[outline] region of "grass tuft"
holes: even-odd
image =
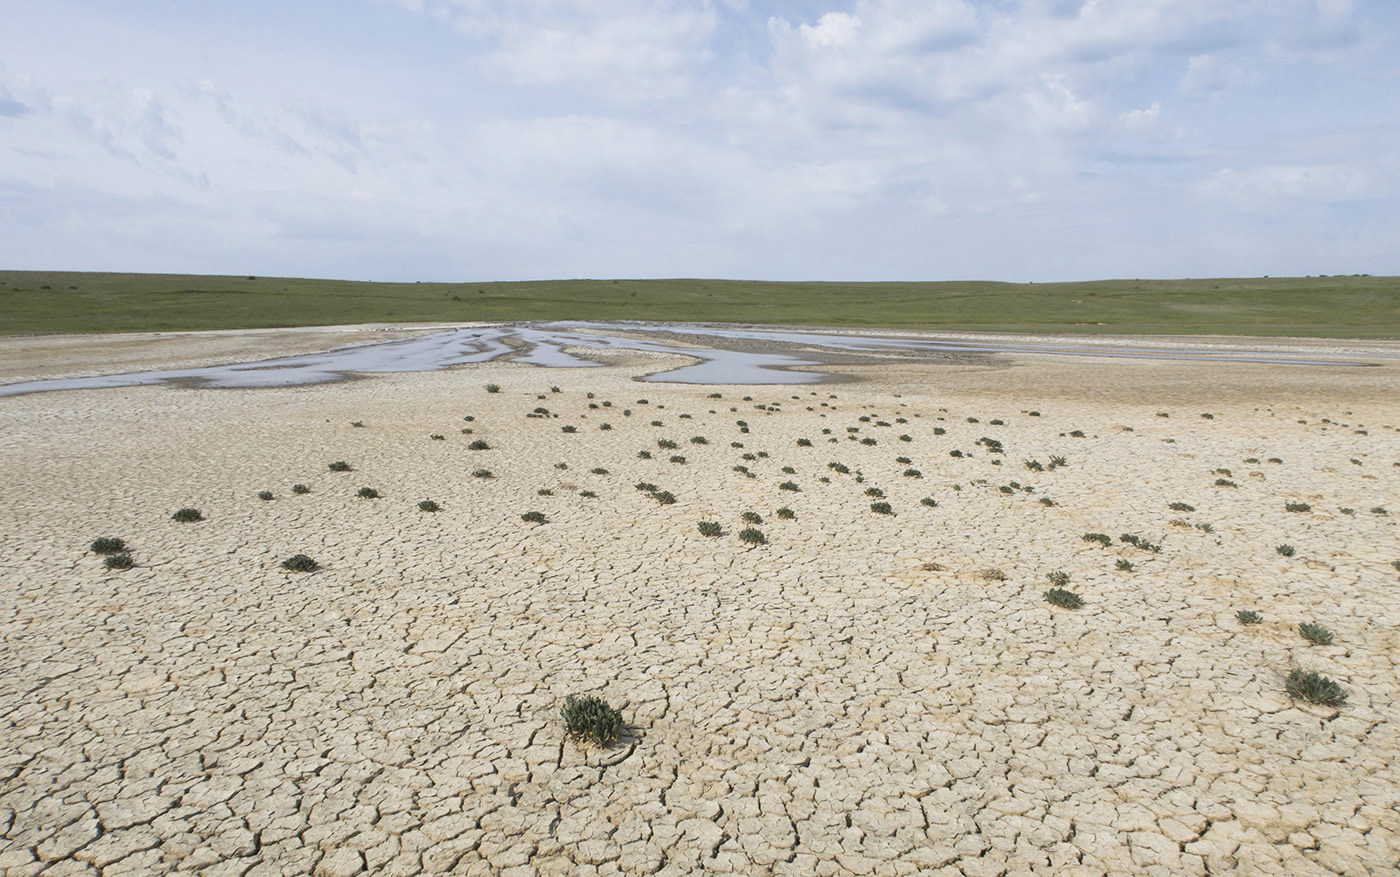
[[[1300,669],[1293,669],[1287,678],[1285,685],[1287,693],[1292,697],[1321,705],[1337,707],[1345,703],[1349,695],[1336,682],[1315,672],[1305,672]]]
[[[739,532],[738,537],[740,541],[749,544],[756,545],[765,544],[767,540],[764,534],[760,530],[750,527],[744,529]]]
[[[300,495],[308,494],[311,490],[307,485],[300,483],[293,485],[291,489],[293,494]]]
[[[417,507],[424,512],[436,512],[440,510],[440,505],[434,501],[429,499],[426,499],[417,503]]]
[[[328,468],[330,471],[341,472],[351,471],[351,465],[344,461],[336,461],[328,464]]]
[[[90,551],[99,555],[111,555],[121,553],[126,551],[127,547],[123,539],[115,537],[99,537],[92,542],[89,547]]]
[[[281,566],[285,570],[297,572],[310,572],[315,570],[318,566],[317,562],[312,558],[304,554],[296,554],[282,561]]]
[[[135,564],[130,554],[126,552],[122,552],[107,556],[104,560],[104,566],[109,569],[118,570],[124,570],[129,569]]]
[[[380,494],[376,489],[369,487],[362,487],[357,491],[357,495],[362,498],[369,499],[374,499],[379,498]]]
[[[1045,600],[1055,606],[1068,609],[1077,609],[1083,607],[1083,600],[1078,594],[1061,588],[1052,588],[1044,593]]]
[[[202,514],[198,509],[192,508],[183,508],[178,510],[171,515],[172,520],[179,522],[195,522],[203,520]]]
[[[1239,623],[1245,625],[1255,625],[1261,623],[1263,619],[1262,615],[1252,610],[1239,610],[1236,614],[1236,618]]]
[[[1334,634],[1327,628],[1320,624],[1308,622],[1298,624],[1299,634],[1305,639],[1312,643],[1319,645],[1329,645],[1333,642]]]
[[[593,695],[580,696],[568,695],[560,714],[564,722],[566,738],[582,743],[605,746],[616,740],[622,729],[622,715],[605,701]]]
[[[542,512],[536,511],[529,511],[521,515],[521,520],[525,522],[536,523],[541,524],[546,523],[546,517]]]
[[[700,534],[707,537],[718,537],[722,535],[722,527],[718,522],[710,521],[699,521],[698,526]]]

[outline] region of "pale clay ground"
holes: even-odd
[[[233,391],[147,387],[0,398],[0,868],[7,874],[689,874],[1391,874],[1400,862],[1398,674],[1400,608],[1400,366],[1334,369],[1022,358],[996,367],[847,367],[862,383],[809,387],[693,387],[633,382],[655,359],[580,371],[489,365],[304,388]],[[597,693],[622,710],[628,731],[610,750],[565,743],[557,711],[568,693]],[[93,371],[75,344],[0,341],[0,370],[11,376]],[[1351,695],[1339,710],[1291,702],[1283,678],[1295,666],[1335,678]],[[137,566],[113,573],[86,546],[104,534],[127,540]],[[1041,598],[1051,571],[1066,571],[1085,608],[1054,609]],[[233,344],[193,353],[185,345],[131,352],[145,365],[219,357]],[[760,512],[769,544],[747,549],[737,538],[744,510]],[[1336,631],[1334,646],[1309,645],[1294,627],[1315,620]],[[314,556],[320,572],[289,574],[278,563],[296,552]],[[873,515],[869,487],[883,488],[897,515]],[[1120,532],[1162,543],[1160,555],[1119,544]],[[632,485],[643,480],[675,493],[664,507]],[[1037,473],[1022,464],[1055,453],[1069,465]],[[986,435],[1005,443],[1002,466],[976,441]],[[187,505],[208,519],[183,525],[169,516]],[[723,537],[702,538],[696,523],[721,521]],[[1110,549],[1084,542],[1085,531],[1114,536]],[[1235,621],[1243,607],[1265,616],[1254,628]],[[45,349],[66,361],[32,368]],[[1236,489],[1212,486],[1228,468]]]

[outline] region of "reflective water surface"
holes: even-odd
[[[872,333],[677,324],[555,322],[448,329],[405,339],[340,347],[319,353],[220,366],[26,382],[0,385],[0,396],[59,390],[138,386],[164,383],[211,388],[281,387],[333,382],[351,375],[441,370],[457,365],[505,359],[550,368],[589,368],[600,364],[569,351],[642,351],[686,356],[695,362],[648,375],[639,380],[700,384],[809,384],[831,379],[819,371],[793,371],[794,366],[822,366],[824,359],[855,354],[869,356],[1006,353],[1266,363],[1280,365],[1367,365],[1345,356],[1291,357],[1245,346],[1195,348],[1149,344],[1134,346],[1088,338],[1080,342],[1025,343],[1002,336],[975,339],[960,337],[943,339],[889,332]]]

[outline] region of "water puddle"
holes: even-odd
[[[319,353],[220,366],[38,381],[0,385],[0,397],[50,391],[169,384],[206,388],[286,387],[332,382],[356,375],[440,370],[459,365],[507,359],[547,368],[590,368],[601,364],[574,353],[640,351],[687,357],[695,362],[642,377],[644,381],[701,384],[811,384],[835,379],[819,371],[795,371],[852,355],[883,358],[959,354],[1033,354],[1119,358],[1237,362],[1282,365],[1353,366],[1370,364],[1343,357],[1310,359],[1279,356],[1264,348],[1186,348],[1163,346],[1129,346],[1088,339],[1080,343],[1025,343],[1009,340],[942,339],[893,333],[861,334],[762,328],[669,324],[557,322],[453,329],[405,339],[340,347]]]

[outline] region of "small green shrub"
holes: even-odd
[[[921,505],[932,508],[937,507],[939,502],[931,497],[925,497],[920,500]]]
[[[640,459],[652,459],[653,457],[652,453],[648,450],[645,449],[638,452],[637,457]]]
[[[674,504],[676,500],[675,496],[669,491],[660,490],[652,493],[652,497],[660,504],[665,505]]]
[[[542,512],[536,511],[529,511],[521,515],[521,520],[525,522],[542,524],[546,522],[546,517]]]
[[[346,461],[337,461],[328,464],[328,468],[330,471],[341,472],[351,471],[351,467]]]
[[[634,485],[635,489],[644,492],[654,492],[658,490],[657,485],[644,481],[640,481]]]
[[[1062,570],[1057,570],[1046,574],[1046,577],[1053,586],[1058,587],[1062,587],[1068,584],[1070,580],[1070,575]]]
[[[565,737],[577,742],[605,746],[616,740],[622,729],[622,715],[601,699],[591,695],[579,697],[569,694],[560,713],[565,726]]]
[[[907,478],[922,479],[922,473],[919,469],[910,468],[903,471],[902,475]]]
[[[1329,645],[1333,642],[1334,636],[1330,630],[1321,624],[1305,622],[1298,625],[1298,630],[1302,638],[1319,645]]]
[[[1349,516],[1353,516],[1357,513],[1354,508],[1341,508],[1339,513]]]
[[[1083,600],[1078,594],[1061,588],[1052,588],[1044,593],[1045,600],[1055,606],[1068,609],[1077,609],[1083,607]]]
[[[357,495],[362,498],[369,499],[379,498],[380,494],[376,489],[369,487],[362,487],[357,491]]]
[[[1131,571],[1134,569],[1134,565],[1129,561],[1125,559],[1116,560],[1115,568],[1120,571]]]
[[[130,553],[124,552],[108,555],[104,560],[104,566],[109,569],[118,570],[124,570],[129,569],[135,564]]]
[[[291,489],[293,494],[300,495],[308,494],[311,490],[307,485],[300,483],[293,485]]]
[[[431,434],[430,437],[431,440],[436,440],[438,441],[445,440],[445,436],[441,434]]]
[[[537,489],[537,495],[542,496],[552,496],[553,494],[552,489],[547,488]]]
[[[791,466],[785,466],[780,469],[785,474],[796,474],[795,468]]]
[[[1219,478],[1214,481],[1215,486],[1220,487],[1236,488],[1239,486],[1234,482],[1225,478]]]
[[[877,440],[872,437],[866,437],[859,440],[862,445],[873,446],[877,444]]]
[[[1236,618],[1239,623],[1245,625],[1253,625],[1261,623],[1263,619],[1262,615],[1252,610],[1239,610],[1236,614]]]
[[[203,520],[202,514],[198,509],[192,508],[181,508],[172,514],[172,519],[178,522],[195,522]]]
[[[949,452],[950,457],[956,458],[960,458],[964,457],[963,451],[955,449]]]
[[[1293,557],[1295,554],[1295,548],[1289,544],[1282,544],[1276,547],[1276,552],[1280,555],[1286,557]]]
[[[834,462],[827,465],[829,469],[838,473],[839,474],[849,474],[851,470],[843,464]]]
[[[1070,432],[1069,436],[1077,438],[1085,438],[1085,432],[1077,429]]]
[[[1285,502],[1285,510],[1291,512],[1307,512],[1311,511],[1311,505],[1305,502]]]
[[[609,431],[613,428],[611,424],[606,422],[600,424],[599,427],[600,431]]]
[[[708,440],[703,436],[697,436],[690,437],[690,443],[696,445],[704,445],[708,444]]]
[[[750,527],[744,529],[739,532],[738,537],[741,542],[754,545],[765,544],[767,540],[764,534],[760,530]]]
[[[127,551],[127,547],[123,539],[116,537],[99,537],[92,542],[89,547],[90,551],[99,555],[113,555]]]
[[[1251,458],[1246,458],[1242,461],[1247,464],[1256,464],[1260,463],[1260,459],[1253,457],[1249,457]]]
[[[364,428],[364,421],[353,421],[350,425],[356,428]]]
[[[722,527],[718,522],[710,521],[699,521],[698,528],[702,536],[711,537],[718,537],[722,535]]]
[[[485,385],[486,392],[492,394],[499,393],[501,388],[498,384],[490,383]]]
[[[792,481],[786,481],[779,484],[779,489],[785,491],[798,492],[800,489],[796,483]]]
[[[1105,547],[1111,546],[1112,539],[1106,534],[1100,533],[1086,533],[1081,537],[1084,542],[1095,542],[1100,544]]]
[[[259,499],[264,501],[268,501],[273,500],[274,496],[272,492],[268,490],[261,490],[257,495]]]
[[[936,436],[941,436],[946,434],[946,429],[941,427],[933,427],[933,434]]]
[[[873,487],[866,488],[864,492],[866,496],[877,498],[882,498],[886,495],[883,490],[877,487]]]
[[[1188,512],[1195,512],[1195,507],[1183,502],[1171,502],[1168,507],[1173,511]]]
[[[1015,489],[1008,485],[1003,485],[998,488],[999,492],[1006,494],[1013,494]]]
[[[1038,460],[1029,459],[1024,461],[1025,467],[1029,470],[1039,472],[1044,471],[1044,467]]]
[[[472,471],[471,475],[476,478],[483,479],[490,479],[494,477],[493,473],[489,470],[480,468]]]
[[[1369,509],[1370,513],[1375,515],[1384,516],[1388,515],[1388,510],[1384,507],[1380,506],[1376,506]]]
[[[315,570],[318,566],[317,562],[312,558],[304,554],[297,554],[288,558],[281,562],[281,567],[286,570],[297,572],[310,572]]]
[[[580,497],[589,498],[597,498],[597,493],[591,490],[582,490],[578,493]]]
[[[667,439],[661,439],[657,441],[658,448],[665,450],[674,450],[678,448],[677,442]]]
[[[1396,560],[1391,563],[1392,567],[1399,571],[1400,571],[1400,560]]]
[[[905,434],[901,434],[898,438],[899,441],[906,442],[912,442],[913,440],[912,436]]]
[[[796,517],[795,512],[791,509],[787,507],[778,508],[775,513],[777,518],[785,520],[790,520]]]
[[[746,511],[741,514],[741,520],[747,523],[754,524],[762,523],[763,520],[760,514],[752,511]]]
[[[1214,533],[1214,526],[1208,522],[1201,522],[1196,524],[1195,523],[1195,528],[1200,531],[1206,533]]]
[[[813,447],[813,444],[811,440],[806,438],[800,438],[796,440],[797,447]]]
[[[873,513],[885,515],[893,515],[894,512],[890,503],[881,501],[883,502],[876,502],[871,504],[870,508]]]
[[[427,512],[436,512],[440,510],[440,505],[436,502],[430,499],[426,499],[416,504],[420,511]]]
[[[468,450],[476,451],[489,450],[491,447],[488,442],[482,439],[477,439],[468,444]]]
[[[572,434],[577,432],[577,426],[573,425],[565,425],[561,427],[561,432],[566,433]]]
[[[1295,669],[1290,672],[1285,684],[1287,693],[1292,697],[1321,705],[1337,707],[1345,703],[1349,695],[1336,682],[1315,672],[1305,672],[1300,669]]]
[[[1052,470],[1058,468],[1067,467],[1067,461],[1066,457],[1057,455],[1051,455],[1048,468]]]
[[[605,468],[601,467],[596,467],[590,470],[591,474],[604,476],[610,474],[609,470]]]
[[[1043,497],[1038,498],[1038,502],[1042,505],[1048,507],[1053,507],[1057,505],[1055,501],[1049,497]]]
[[[669,457],[669,462],[675,464],[679,464],[684,465],[687,461],[685,456],[679,455],[673,455]]]

